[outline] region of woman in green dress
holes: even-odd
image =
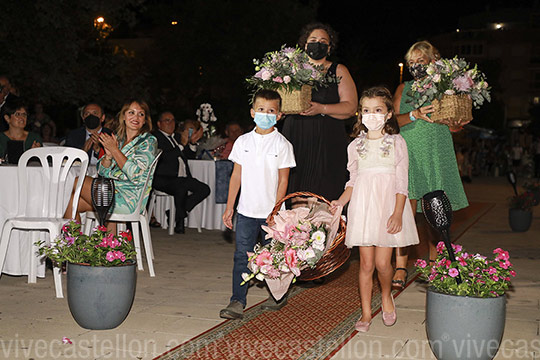
[[[467,207],[468,203],[459,174],[452,137],[448,126],[433,122],[428,115],[434,111],[432,104],[427,104],[419,108],[414,108],[411,88],[413,81],[408,81],[399,85],[394,96],[394,104],[401,133],[407,144],[409,156],[409,197],[412,207],[417,212],[422,212],[420,200],[427,193],[437,190],[444,190],[450,201],[453,211]],[[426,76],[425,69],[426,65],[439,59],[440,55],[437,49],[427,41],[421,41],[412,45],[405,56],[409,70],[415,79],[420,79]],[[396,253],[396,271],[393,281],[394,286],[403,288],[406,282],[408,256],[405,248],[397,248]],[[430,261],[436,258],[435,246],[432,241],[428,241]]]
[[[151,134],[152,124],[148,105],[142,100],[129,100],[124,105],[119,114],[119,124],[115,135],[100,133],[100,141],[104,147],[105,154],[98,163],[98,174],[115,180],[115,190],[114,207],[111,211],[124,214],[133,213],[140,198],[143,197],[142,210],[146,205],[151,188],[153,174],[152,173],[147,188],[143,188],[151,165],[157,154],[157,139]],[[91,188],[92,178],[87,176],[84,182],[78,206],[78,213],[92,211]],[[66,213],[71,214],[71,201]],[[109,229],[115,231],[114,227]]]
[[[25,151],[31,148],[40,147],[42,146],[42,139],[38,134],[24,130],[27,124],[28,112],[27,106],[22,101],[18,100],[12,103],[6,103],[2,109],[2,115],[9,127],[7,131],[3,132],[0,132],[0,157],[4,157],[7,150],[7,145],[9,140],[23,141],[23,150]]]

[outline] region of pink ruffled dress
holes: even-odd
[[[395,209],[396,193],[408,195],[408,155],[406,143],[401,135],[386,135],[379,139],[370,140],[363,133],[348,145],[348,161],[347,168],[350,174],[350,178],[345,187],[353,187],[352,194],[348,209],[346,238],[345,243],[346,247],[361,246],[400,247],[418,244],[419,240],[412,210],[408,197],[405,203],[402,219],[402,230],[396,234],[388,234],[387,229],[387,222]]]

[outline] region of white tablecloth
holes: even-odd
[[[29,261],[29,254],[31,246],[31,236],[29,231],[13,229],[12,231],[5,262],[1,272],[12,275],[28,275]],[[4,165],[0,167],[0,227],[2,227],[7,218],[15,216],[17,212],[18,200],[17,166],[11,165]],[[29,172],[30,190],[27,195],[29,204],[42,204],[41,200],[45,189],[43,188],[41,168],[29,166]],[[67,208],[75,177],[79,168],[75,167],[71,169],[68,180],[71,185],[67,187],[64,195],[65,205]],[[45,277],[45,262],[38,263],[37,276],[41,277]],[[40,232],[40,240],[46,241],[49,236],[48,232]],[[36,216],[41,209],[36,207],[34,212],[27,214]]]
[[[215,170],[215,164],[213,160],[188,160],[190,171],[193,177],[206,184],[210,187],[211,193],[206,199],[199,204],[188,214],[187,223],[187,227],[192,228],[203,228],[209,230],[226,230],[222,220],[222,216],[226,208],[226,204],[216,204],[215,199],[216,179]],[[167,228],[166,220],[157,213],[154,213],[156,219],[161,223],[163,228]],[[163,198],[158,197],[156,201],[156,208],[160,209]],[[168,210],[167,206],[164,208]]]

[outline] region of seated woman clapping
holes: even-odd
[[[142,209],[146,204],[151,188],[143,188],[150,166],[158,151],[156,138],[151,134],[152,124],[148,105],[143,100],[130,100],[125,102],[119,114],[119,124],[116,133],[111,135],[103,133],[100,134],[100,141],[104,148],[105,154],[98,163],[98,174],[115,180],[115,195],[113,212],[127,214],[131,213],[136,209],[139,198],[144,195]],[[87,176],[83,184],[77,211],[77,219],[80,220],[80,213],[93,210],[91,196],[91,188],[92,178]],[[65,217],[72,213],[72,198],[65,213]],[[115,230],[114,226],[110,226],[109,230]],[[152,183],[151,178],[148,184]]]

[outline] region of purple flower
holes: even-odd
[[[465,92],[469,90],[472,86],[473,88],[474,83],[471,78],[467,75],[466,74],[460,76],[456,78],[452,81],[454,85],[457,90]]]

